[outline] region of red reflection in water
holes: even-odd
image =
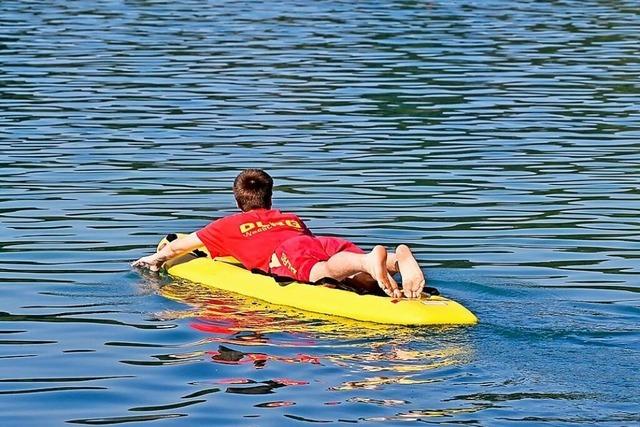
[[[273,381],[286,386],[294,386],[307,385],[310,383],[307,381],[295,380],[284,378],[280,378],[278,379],[274,379]]]
[[[231,379],[223,379],[217,382],[220,384],[239,385],[236,387],[228,387],[225,391],[226,393],[251,395],[272,394],[276,389],[288,386],[300,386],[310,384],[306,381],[302,381],[284,378],[271,380],[262,381],[258,382],[250,379],[243,379],[233,378]],[[282,406],[290,406],[287,401],[282,401]],[[277,402],[267,402],[267,404],[273,403],[277,406]],[[292,401],[291,404],[295,404]]]
[[[275,361],[287,363],[301,363],[320,364],[320,359],[314,356],[303,354],[299,354],[295,356],[291,357],[272,356],[265,353],[247,353],[224,346],[219,346],[218,351],[209,351],[205,353],[210,355],[213,361],[217,363],[236,365],[252,363],[257,367],[263,367],[267,361]]]

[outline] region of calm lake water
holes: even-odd
[[[640,421],[640,170],[640,10],[636,1],[264,1],[5,1],[0,2],[0,231],[0,423],[3,427],[68,425],[273,426],[319,423],[378,425],[431,424],[489,426],[530,425],[637,425]],[[231,180],[244,167],[264,167],[276,178],[275,205],[299,213],[317,233],[346,236],[362,245],[408,243],[414,247],[432,286],[475,311],[482,323],[466,328],[384,327],[301,313],[131,270],[128,263],[151,250],[166,232],[196,230],[212,219],[234,211]]]

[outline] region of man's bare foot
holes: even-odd
[[[367,271],[378,283],[378,284],[387,295],[394,298],[401,298],[401,293],[396,282],[389,274],[386,266],[387,258],[387,250],[382,246],[377,244],[366,257],[366,264],[365,266]]]
[[[387,254],[387,256],[386,267],[390,275],[395,275],[395,274],[400,272],[398,264],[397,257],[395,253],[392,252]]]
[[[425,283],[424,275],[413,255],[410,250],[406,245],[399,245],[396,250],[396,254],[401,275],[403,292],[407,298],[420,298],[421,293]]]

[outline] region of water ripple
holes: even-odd
[[[266,425],[300,422],[378,422],[588,424],[628,425],[637,421],[638,294],[640,115],[638,11],[635,2],[567,1],[476,2],[380,1],[267,2],[125,1],[118,0],[29,2],[6,0],[0,3],[0,286],[2,293],[0,359],[2,425],[155,423],[236,424],[250,422]],[[380,242],[390,247],[402,242],[412,245],[432,284],[478,313],[482,323],[473,329],[385,327],[308,314],[155,276],[132,273],[128,263],[147,251],[167,232],[196,230],[211,219],[235,211],[230,185],[239,168],[264,166],[275,176],[275,204],[298,213],[320,234],[341,235],[367,247]],[[54,388],[10,389],[20,383],[53,382]],[[105,387],[82,386],[93,379],[104,381]]]

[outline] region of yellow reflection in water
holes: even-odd
[[[190,305],[190,309],[166,311],[155,315],[163,319],[179,319],[190,318],[205,319],[209,322],[217,322],[229,332],[250,331],[266,334],[273,332],[285,332],[290,333],[301,332],[315,334],[321,334],[325,337],[359,339],[380,337],[392,333],[399,339],[410,339],[408,335],[403,331],[411,328],[362,322],[348,319],[307,312],[288,307],[269,304],[244,296],[210,288],[184,281],[175,281],[160,288],[160,294],[167,298]]]
[[[476,413],[491,408],[499,408],[500,406],[489,404],[483,404],[477,403],[467,407],[449,408],[433,409],[413,410],[390,416],[380,417],[369,417],[362,419],[366,421],[420,421],[427,418],[451,417],[455,415]]]
[[[448,327],[415,328],[392,325],[381,325],[305,312],[282,306],[276,306],[246,297],[197,285],[190,282],[176,281],[161,287],[160,292],[163,296],[190,305],[185,310],[169,311],[158,314],[158,317],[177,319],[193,318],[192,327],[208,335],[195,345],[214,342],[244,346],[268,346],[302,348],[312,348],[317,353],[324,348],[329,348],[331,353],[318,356],[299,354],[292,358],[290,363],[309,362],[325,365],[329,363],[344,368],[349,377],[360,377],[329,387],[333,391],[364,389],[376,389],[389,385],[412,385],[444,381],[436,375],[426,375],[443,368],[465,364],[471,357],[472,351],[465,337],[464,328]],[[250,362],[262,367],[267,361],[289,361],[288,358],[272,356],[266,353],[244,353],[234,349],[233,352],[242,354],[237,363]],[[214,362],[219,356],[213,355]]]

